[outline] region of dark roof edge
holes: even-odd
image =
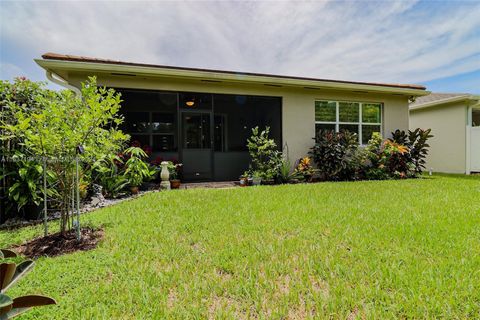
[[[275,78],[280,78],[297,80],[316,81],[363,85],[368,85],[388,87],[422,90],[426,90],[426,87],[421,85],[407,84],[397,84],[375,83],[365,82],[349,81],[325,79],[311,78],[307,77],[289,76],[268,74],[247,72],[241,72],[222,70],[196,68],[184,67],[161,65],[141,63],[137,63],[95,58],[89,57],[51,53],[44,53],[41,58],[48,60],[58,60],[80,62],[100,63],[116,65],[135,66],[141,67],[162,68],[176,70],[211,72],[227,74],[242,75],[257,76]]]

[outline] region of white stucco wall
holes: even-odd
[[[426,169],[432,168],[434,172],[455,173],[466,173],[466,136],[467,114],[467,107],[464,102],[457,102],[434,107],[410,111],[410,129],[421,128],[426,129],[431,128],[434,136],[430,141],[430,151],[427,160]]]

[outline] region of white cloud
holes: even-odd
[[[439,9],[431,2],[418,5],[413,1],[358,2],[351,2],[165,2],[34,2],[4,3],[1,7],[0,25],[2,45],[15,43],[15,49],[31,53],[30,60],[47,51],[108,58],[128,61],[284,74],[350,80],[404,82],[420,82],[480,69],[480,4],[473,2],[458,2]],[[11,56],[15,54],[3,48]]]

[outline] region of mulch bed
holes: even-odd
[[[45,256],[52,257],[79,251],[87,251],[96,248],[99,242],[103,237],[104,233],[103,229],[95,229],[88,227],[81,228],[82,237],[80,242],[77,242],[75,230],[68,231],[64,236],[59,233],[51,234],[46,237],[40,237],[13,248],[16,252],[31,259],[34,259]]]

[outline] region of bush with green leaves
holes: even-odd
[[[43,199],[44,186],[43,185],[44,167],[36,161],[30,160],[17,149],[11,158],[9,163],[0,168],[0,180],[4,179],[9,182],[6,190],[6,194],[8,198],[8,204],[7,211],[13,211],[17,213],[23,213],[24,217],[29,214],[25,210],[31,205],[40,206]],[[46,175],[49,184],[56,178],[51,171],[47,170]],[[47,196],[56,196],[54,188],[47,188]]]
[[[281,151],[279,151],[277,145],[273,139],[269,138],[270,127],[266,127],[264,131],[260,131],[258,126],[253,128],[251,137],[247,141],[247,146],[251,159],[249,170],[245,173],[246,175],[258,177],[264,180],[268,180],[275,179],[279,174],[282,163],[283,156]]]
[[[392,133],[392,138],[385,140],[382,139],[379,133],[374,133],[372,137],[364,151],[365,160],[363,168],[363,174],[366,179],[377,180],[396,178],[410,178],[417,177],[422,171],[424,167],[425,158],[428,153],[428,147],[427,140],[431,137],[430,130],[415,129],[417,130],[409,131],[408,135],[403,131],[398,130]]]
[[[124,151],[124,154],[128,159],[125,164],[125,170],[124,175],[127,179],[131,187],[137,187],[141,185],[144,181],[148,181],[155,175],[156,171],[155,169],[150,167],[148,163],[143,160],[148,157],[144,150],[138,147],[130,147]]]
[[[71,197],[74,184],[76,155],[78,147],[82,146],[84,151],[79,157],[82,166],[89,167],[94,163],[95,159],[99,159],[106,155],[118,153],[128,138],[118,127],[122,123],[123,119],[119,113],[121,100],[120,94],[111,89],[98,87],[95,77],[90,77],[81,87],[81,96],[76,96],[72,91],[64,90],[59,92],[46,89],[44,83],[36,83],[22,79],[17,79],[13,84],[7,81],[2,81],[1,87],[9,93],[3,95],[0,123],[4,150],[11,151],[14,144],[22,147],[24,153],[31,155],[39,159],[46,158],[50,160],[48,164],[49,168],[54,174],[57,180],[56,188],[60,205],[61,218],[60,231],[65,234],[71,214]],[[22,92],[22,100],[18,99],[16,91],[20,88]]]
[[[90,172],[93,182],[103,187],[102,188],[103,196],[110,198],[116,198],[124,194],[129,182],[127,178],[123,175],[124,167],[123,169],[124,164],[123,160],[117,155],[113,154],[108,154],[97,160],[92,166]]]
[[[409,149],[408,157],[409,162],[413,163],[415,167],[415,174],[417,175],[422,173],[425,168],[425,159],[428,154],[428,148],[431,146],[427,143],[428,139],[432,138],[431,129],[422,129],[418,128],[414,130],[408,130],[408,133],[402,130],[397,130],[394,132],[392,132],[392,138],[388,139],[391,141],[405,146]]]
[[[415,176],[415,167],[411,161],[409,154],[410,150],[405,146],[389,140],[385,140],[383,141],[379,134],[375,133],[364,151],[366,159],[363,168],[364,175],[366,179],[375,180],[381,180],[393,178],[409,178]]]
[[[37,306],[43,306],[56,304],[55,300],[49,297],[38,295],[31,295],[21,296],[13,299],[6,295],[6,291],[27,274],[34,267],[34,261],[28,260],[18,264],[18,265],[12,262],[4,262],[0,263],[0,319],[11,319]],[[9,258],[16,258],[17,256],[15,252],[1,248],[0,253],[0,259]]]
[[[315,137],[315,143],[309,153],[312,157],[317,167],[321,180],[330,180],[334,181],[345,180],[352,180],[356,179],[356,173],[361,165],[361,158],[359,148],[358,138],[356,134],[346,131],[337,132],[320,130]]]

